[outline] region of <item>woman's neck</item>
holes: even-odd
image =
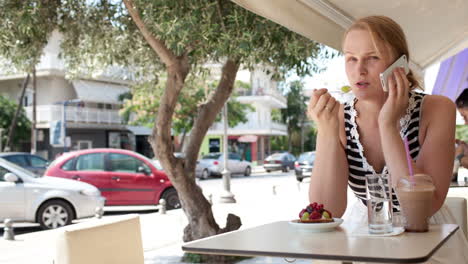
[[[380,112],[385,102],[384,98],[381,99],[383,100],[376,99],[378,100],[360,100],[358,99],[355,104],[355,111],[356,109],[358,115],[361,120],[367,120],[371,122],[377,122]]]

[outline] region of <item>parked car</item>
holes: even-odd
[[[298,159],[295,163],[295,171],[296,179],[301,183],[303,179],[311,176],[312,170],[314,165],[315,157],[315,151],[313,152],[306,152],[301,154]]]
[[[63,179],[39,176],[15,164],[0,158],[0,222],[8,218],[14,221],[39,223],[42,229],[48,229],[56,228],[70,224],[73,219],[79,219],[93,216],[96,212],[96,208],[103,208],[105,201],[98,189],[90,184]]]
[[[106,205],[149,205],[158,204],[161,198],[166,199],[166,209],[180,208],[181,204],[177,192],[165,173],[160,169],[156,168],[152,161],[148,158],[135,152],[121,149],[109,149],[89,149],[65,153],[54,161],[49,167],[45,173],[46,176],[66,178],[89,183],[97,187],[106,199]]]
[[[195,173],[198,178],[202,179],[206,179],[211,176],[222,176],[222,172],[224,169],[224,157],[223,153],[209,153],[197,161],[196,169]],[[245,176],[250,176],[252,167],[251,162],[242,159],[240,155],[236,153],[228,153],[228,169],[231,174],[242,174]]]
[[[277,170],[282,170],[283,172],[287,172],[291,169],[294,169],[294,163],[296,160],[295,156],[287,152],[284,152],[280,153],[276,153],[269,156],[265,159],[264,164],[263,166],[266,171],[269,172]]]
[[[0,158],[3,158],[10,162],[17,164],[17,165],[26,169],[38,175],[43,175],[45,171],[50,163],[49,161],[39,156],[28,153],[22,152],[4,152],[0,154]]]

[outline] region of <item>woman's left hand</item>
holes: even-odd
[[[384,127],[396,127],[399,131],[399,122],[400,118],[404,115],[406,110],[408,106],[409,96],[409,82],[406,76],[406,74],[403,68],[396,68],[393,72],[393,78],[388,78],[388,82],[389,92],[387,99],[382,108],[379,115],[379,126]]]

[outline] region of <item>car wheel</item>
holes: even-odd
[[[73,218],[73,211],[70,205],[64,201],[58,200],[51,200],[41,205],[38,211],[37,218],[38,222],[42,229],[53,229],[64,226],[70,224]]]
[[[246,168],[244,172],[244,176],[250,176],[251,174],[251,167],[249,166],[247,167]]]
[[[303,178],[296,177],[296,178],[298,182],[302,182],[303,180]]]
[[[205,179],[209,178],[210,174],[208,170],[206,169],[205,168],[202,172],[200,179]]]
[[[181,207],[181,205],[177,192],[174,188],[170,188],[165,191],[164,192],[161,197],[163,199],[166,201],[166,208],[167,210],[176,209]]]
[[[267,173],[270,173],[272,171],[270,170],[266,170]]]

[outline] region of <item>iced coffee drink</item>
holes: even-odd
[[[403,178],[397,183],[396,191],[400,205],[401,210],[405,219],[405,231],[410,232],[428,232],[428,223],[432,208],[432,201],[435,189],[430,176],[422,174],[414,175],[414,181],[409,178]]]

